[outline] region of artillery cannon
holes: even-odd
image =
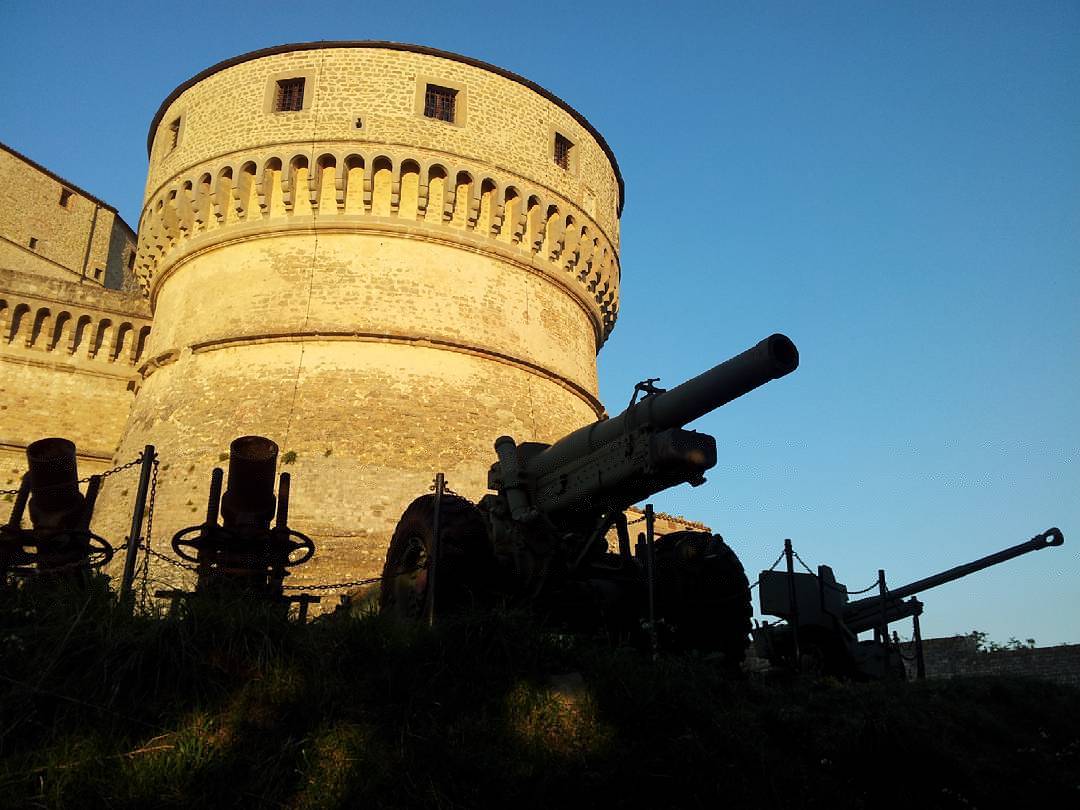
[[[778,617],[786,623],[764,624],[753,631],[757,653],[775,665],[789,667],[795,663],[796,652],[811,659],[824,673],[847,677],[876,678],[903,671],[897,652],[888,643],[887,627],[890,623],[906,618],[918,619],[924,606],[914,595],[1034,551],[1064,544],[1063,534],[1058,528],[1051,528],[1028,541],[897,588],[885,589],[878,595],[850,601],[845,587],[837,582],[829,565],[818,566],[818,574],[775,571],[762,572],[759,579],[760,613]],[[860,641],[858,634],[874,629],[878,638]]]
[[[777,334],[669,391],[654,387],[652,379],[638,384],[628,407],[621,415],[582,427],[550,445],[501,437],[494,442],[497,460],[488,473],[489,493],[476,505],[457,495],[436,496],[424,495],[412,502],[402,515],[388,548],[380,595],[381,609],[405,618],[419,618],[427,608],[451,609],[465,605],[524,604],[560,625],[583,630],[605,629],[622,634],[639,630],[653,596],[669,646],[703,648],[721,652],[732,665],[742,660],[748,641],[751,615],[748,584],[741,563],[719,535],[686,531],[660,537],[653,550],[650,537],[641,537],[632,554],[625,509],[649,496],[681,483],[702,484],[705,472],[717,463],[715,438],[683,428],[687,423],[798,368],[798,350],[789,338]],[[607,535],[615,531],[618,553],[608,552]],[[438,571],[437,593],[431,582]]]
[[[202,524],[185,528],[175,534],[170,545],[178,557],[197,565],[196,595],[239,595],[261,598],[276,602],[300,602],[302,619],[308,603],[319,601],[318,597],[302,596],[286,597],[282,595],[283,580],[289,575],[287,569],[308,561],[314,554],[315,546],[308,536],[287,527],[291,476],[284,472],[279,475],[277,496],[273,493],[278,447],[272,440],[259,436],[244,436],[231,442],[227,487],[222,495],[224,473],[221,468],[213,468],[206,517]],[[174,598],[190,595],[182,591],[159,591],[156,595]]]
[[[113,558],[113,550],[108,541],[88,530],[101,482],[101,476],[90,476],[85,494],[80,493],[75,444],[65,438],[44,438],[27,446],[28,472],[24,475],[7,524],[0,526],[0,579],[9,574],[16,576],[81,576],[79,572],[106,565]],[[21,528],[28,504],[32,529]]]

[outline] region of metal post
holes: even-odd
[[[913,617],[913,637],[915,648],[917,678],[924,681],[926,676],[919,616],[916,613]]]
[[[437,561],[439,553],[440,525],[440,514],[442,497],[445,486],[445,477],[443,472],[436,473],[432,525],[432,547],[429,555],[427,586],[427,622],[429,627],[433,625],[435,612],[435,594]]]
[[[8,568],[12,560],[21,555],[21,546],[13,543],[14,550],[9,550],[8,545],[4,540],[4,535],[9,532],[16,537],[21,530],[21,525],[30,493],[30,473],[25,473],[21,480],[19,489],[15,497],[13,508],[7,525],[0,528],[0,588],[4,587]]]
[[[879,569],[878,574],[878,586],[880,598],[880,623],[876,634],[883,645],[887,647],[889,642],[888,632],[887,609],[887,590],[886,586],[885,573],[883,569]]]
[[[658,640],[656,627],[654,594],[655,588],[655,565],[654,542],[655,516],[653,504],[645,504],[645,553],[647,594],[648,602],[648,628],[651,656],[654,661],[658,656]]]
[[[149,485],[154,461],[156,457],[155,447],[151,445],[146,445],[143,452],[142,461],[129,533],[127,551],[121,583],[119,597],[122,602],[131,598],[132,592],[132,586],[139,547],[141,542],[141,531]]]
[[[789,588],[790,616],[794,651],[794,667],[796,671],[801,671],[801,655],[799,641],[799,618],[794,575],[794,554],[791,539],[784,539],[784,554],[786,559]]]

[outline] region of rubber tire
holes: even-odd
[[[736,670],[745,658],[750,639],[752,609],[749,585],[743,566],[734,552],[720,536],[704,532],[683,531],[669,534],[657,539],[655,546],[656,575],[655,596],[657,617],[663,620],[661,638],[664,647],[678,651],[695,650],[706,653],[722,653],[725,667]]]
[[[458,495],[443,494],[440,507],[440,553],[436,571],[436,614],[479,604],[492,557],[487,537],[486,525],[478,508],[470,501]],[[433,541],[434,495],[430,494],[415,499],[402,514],[389,544],[380,586],[380,612],[405,620],[421,620],[425,613],[428,575],[426,562],[430,555]]]

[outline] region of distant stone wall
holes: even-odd
[[[967,635],[948,638],[924,639],[923,644],[927,679],[943,679],[964,676],[1003,675],[1028,677],[1080,687],[1080,644],[990,651],[978,651],[975,640]],[[909,678],[916,676],[915,661],[905,661]],[[914,658],[914,646],[905,644],[902,648],[906,657]]]
[[[150,329],[149,315],[144,298],[97,286],[0,268],[0,489],[14,488],[25,469],[25,448],[31,441],[48,436],[62,436],[76,442],[81,474],[95,473],[109,465],[129,414],[136,369],[145,352]]]
[[[81,280],[85,283],[119,289],[130,276],[128,268],[133,262],[136,236],[112,208],[5,145],[0,144],[0,267],[13,268],[25,273],[66,280]]]

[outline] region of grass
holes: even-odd
[[[0,594],[0,805],[19,807],[577,807],[646,807],[863,808],[908,805],[927,807],[1019,807],[1053,799],[1072,807],[1080,793],[1080,691],[1031,680],[975,679],[920,683],[844,684],[832,680],[726,679],[710,660],[670,657],[653,664],[636,652],[546,632],[524,615],[499,614],[447,620],[433,630],[395,625],[376,617],[333,616],[299,627],[248,603],[192,606],[180,616],[133,616],[117,609],[104,587],[88,591],[20,590]]]

